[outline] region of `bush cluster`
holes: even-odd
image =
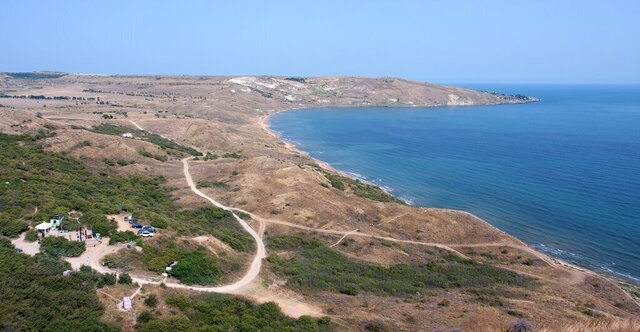
[[[132,241],[136,242],[137,244],[141,244],[140,239],[134,232],[130,231],[126,231],[124,232],[118,232],[112,233],[109,239],[109,245],[112,245],[118,243],[124,243]]]
[[[151,313],[146,314],[138,320],[140,332],[153,331],[174,331],[184,327],[194,331],[214,330],[219,331],[281,331],[322,332],[331,330],[331,322],[329,318],[314,319],[304,315],[296,320],[283,315],[276,304],[271,302],[257,305],[240,298],[226,295],[210,294],[191,298],[180,295],[167,297],[165,302],[177,311],[176,315],[166,318],[161,318]]]
[[[55,257],[43,254],[38,254],[33,257],[17,253],[7,238],[0,237],[0,306],[0,320],[3,330],[12,331],[44,331],[53,329],[63,331],[119,331],[118,327],[106,324],[100,320],[104,310],[95,293],[96,284],[102,276],[86,267],[66,277],[62,275],[64,271],[70,269],[69,264]]]
[[[47,254],[58,257],[60,256],[71,257],[76,257],[81,255],[85,250],[85,243],[80,241],[70,241],[62,237],[49,236],[42,239],[40,247],[41,251]]]
[[[328,290],[349,295],[356,295],[361,292],[392,296],[411,296],[417,293],[423,293],[424,288],[467,288],[471,289],[504,285],[523,287],[530,287],[533,283],[532,279],[510,271],[464,259],[450,254],[444,254],[441,259],[421,265],[398,264],[387,267],[361,263],[355,261],[325,246],[320,241],[291,236],[280,236],[267,239],[269,247],[274,250],[296,251],[296,255],[289,259],[268,259],[275,273],[287,278],[287,285],[295,289],[317,289]]]
[[[230,213],[218,208],[205,208],[188,211],[179,211],[168,194],[170,189],[162,186],[164,179],[160,177],[148,178],[137,176],[122,177],[92,174],[81,165],[79,161],[64,155],[45,152],[25,136],[15,136],[0,134],[0,168],[6,171],[3,177],[5,190],[0,191],[0,215],[0,234],[13,237],[28,229],[28,221],[33,220],[48,220],[52,214],[62,214],[72,210],[82,211],[80,222],[86,227],[104,236],[111,236],[117,228],[117,223],[107,219],[104,215],[118,213],[118,204],[132,207],[131,211],[157,228],[170,228],[182,235],[193,235],[212,234],[237,251],[250,251],[254,249],[253,239],[239,226]],[[63,227],[71,230],[79,227],[73,220],[66,220]],[[37,205],[38,211],[34,216],[33,211]]]
[[[122,134],[129,133],[133,134],[137,138],[149,142],[156,145],[169,153],[172,151],[177,151],[177,152],[200,157],[201,153],[195,149],[184,145],[179,144],[171,140],[165,138],[159,135],[140,130],[108,124],[102,124],[94,127],[89,130],[96,133],[111,135],[121,136]]]
[[[194,251],[182,255],[178,260],[178,264],[173,267],[171,274],[185,284],[191,285],[196,284],[203,285],[214,284],[218,282],[219,276],[220,274],[215,257],[203,251]]]
[[[402,204],[406,204],[400,200],[376,186],[368,184],[356,179],[354,179],[337,174],[329,172],[314,164],[313,167],[324,175],[327,180],[329,180],[331,187],[344,191],[348,188],[353,192],[353,194],[359,197],[382,202],[392,202]]]

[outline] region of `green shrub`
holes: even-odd
[[[139,154],[145,157],[155,159],[159,161],[163,161],[163,162],[168,160],[168,157],[165,155],[156,155],[150,152],[143,148],[140,148],[138,151]]]
[[[121,273],[118,277],[118,283],[121,284],[132,284],[132,279],[130,275],[126,273]]]
[[[271,250],[296,250],[297,254],[288,259],[277,259],[269,261],[275,273],[287,279],[287,286],[296,289],[323,289],[353,295],[359,292],[367,292],[379,295],[402,296],[411,296],[428,288],[467,288],[471,289],[504,285],[524,287],[528,287],[534,283],[532,279],[507,270],[477,263],[449,254],[443,254],[439,260],[420,265],[397,264],[387,267],[361,263],[352,260],[338,252],[326,247],[320,241],[291,236],[268,237],[267,242]]]
[[[116,232],[111,234],[109,241],[109,245],[112,245],[118,243],[124,243],[132,241],[138,242],[139,238],[134,232],[130,231],[126,231],[124,232]]]
[[[108,273],[106,274],[101,275],[96,284],[96,288],[101,288],[108,285],[115,285],[116,283],[117,278],[115,274]]]
[[[108,124],[103,124],[93,127],[90,131],[101,134],[121,136],[126,133],[131,133],[137,138],[151,143],[156,145],[162,149],[171,151],[171,150],[195,156],[201,156],[200,152],[193,148],[176,143],[159,135],[140,130],[124,127]]]
[[[0,237],[0,250],[4,249],[8,249],[12,251],[15,249],[13,245],[9,239],[5,237]]]
[[[332,187],[342,191],[346,190],[345,189],[344,183],[341,180],[339,176],[333,174],[327,173],[325,173],[325,177],[329,180]]]
[[[186,296],[182,295],[178,295],[174,296],[171,296],[167,298],[166,298],[165,302],[169,305],[183,310],[189,307],[189,303],[190,301]]]
[[[238,153],[236,152],[231,152],[233,153],[225,153],[220,157],[224,158],[239,159],[243,157]]]
[[[344,191],[347,187],[351,189],[356,196],[376,201],[385,202],[390,202],[402,204],[406,204],[400,200],[376,186],[365,183],[359,180],[332,173],[329,172],[316,165],[312,165],[312,167],[322,173],[329,181],[332,187],[342,191]]]
[[[188,235],[211,234],[229,246],[233,249],[238,251],[249,252],[253,251],[255,247],[255,243],[253,239],[238,223],[229,211],[218,208],[211,207],[188,211],[182,211],[175,214],[172,218],[171,223],[166,227],[177,231],[182,235]]]
[[[269,263],[273,263],[274,264],[279,263],[280,258],[279,257],[278,255],[274,254],[270,254],[266,259]]]
[[[509,310],[508,309],[507,314],[512,316],[514,317],[521,318],[525,317],[525,314],[517,310]]]
[[[371,332],[377,332],[384,331],[385,328],[383,323],[379,321],[373,321],[375,322],[370,322],[366,325],[365,326],[365,330]]]
[[[228,188],[228,185],[226,183],[218,181],[208,181],[202,180],[197,182],[197,187],[200,188],[219,188],[224,189]]]
[[[110,166],[115,166],[116,164],[116,162],[112,160],[107,158],[103,158],[102,161],[106,164]]]
[[[306,83],[306,78],[302,77],[286,77],[285,80],[288,80],[297,82],[302,83]]]
[[[129,251],[125,251],[124,253],[121,251],[113,254],[109,254],[103,257],[101,263],[109,268],[114,269],[122,269],[126,270],[130,269],[136,265],[141,254],[136,251],[133,250]]]
[[[165,178],[157,177],[97,175],[90,172],[76,159],[60,154],[46,152],[33,142],[34,138],[29,136],[15,136],[0,134],[0,167],[3,171],[3,181],[8,182],[0,193],[0,219],[0,234],[15,236],[27,229],[27,223],[32,220],[47,220],[53,215],[73,210],[82,211],[81,224],[104,236],[114,235],[118,224],[107,219],[104,215],[119,213],[118,206],[125,205],[139,212],[141,220],[148,220],[152,226],[174,230],[178,236],[213,235],[237,251],[250,252],[256,249],[253,238],[239,225],[230,212],[214,207],[191,210],[181,210],[175,204],[168,193],[173,189],[163,186]],[[150,253],[145,250],[145,255],[149,255],[150,259],[145,258],[145,263],[152,271],[163,272],[166,264],[180,257],[184,252],[180,250],[164,253]],[[37,205],[39,211],[34,215],[33,211]]]
[[[309,238],[294,236],[282,235],[284,236],[280,236],[272,237],[268,238],[268,246],[275,250],[281,250],[304,249],[313,249],[318,248],[323,246],[323,243],[317,240]]]
[[[497,292],[491,289],[484,287],[480,287],[482,288],[472,289],[469,293],[476,295],[475,300],[480,303],[495,307],[503,307],[504,303]]]
[[[180,295],[167,297],[165,302],[177,311],[174,316],[166,318],[155,317],[145,322],[138,320],[140,332],[153,331],[171,331],[182,330],[205,331],[211,330],[220,331],[294,331],[323,332],[331,330],[331,322],[329,318],[314,319],[304,315],[298,319],[293,319],[283,315],[277,305],[271,302],[258,305],[238,297],[218,294],[209,294],[190,297]]]
[[[215,154],[207,153],[204,158],[205,161],[218,159],[219,157],[219,156]]]
[[[100,275],[89,269],[84,268],[66,277],[62,275],[63,271],[70,269],[70,265],[56,257],[40,254],[33,256],[17,254],[6,238],[0,237],[0,292],[0,322],[2,322],[2,330],[21,331],[45,331],[49,330],[70,331],[119,331],[117,327],[102,322],[101,318],[105,309],[98,299],[95,292],[95,284]]]
[[[78,241],[70,241],[62,237],[49,236],[42,239],[40,249],[44,252],[50,255],[58,257],[58,256],[75,257],[80,256],[85,250],[85,243]]]
[[[84,140],[75,145],[76,148],[79,148],[91,146],[91,142],[87,140]]]
[[[93,230],[94,233],[98,233],[104,236],[110,236],[117,228],[117,224],[114,220],[110,220],[106,218],[104,214],[94,213],[86,213],[80,218],[80,222],[88,228]]]
[[[144,300],[144,304],[149,307],[154,308],[157,306],[158,302],[157,296],[155,294],[151,294]]]
[[[76,231],[82,228],[79,222],[73,219],[65,218],[60,225],[60,229],[70,231]]]
[[[16,237],[23,232],[28,229],[28,225],[25,221],[16,220],[5,218],[0,214],[0,234],[11,238]]]
[[[339,289],[339,293],[347,295],[354,296],[358,295],[359,291],[357,287],[353,285],[346,285]]]
[[[142,325],[143,324],[147,323],[152,320],[154,319],[154,315],[150,312],[145,310],[137,317],[137,323]]]
[[[183,248],[176,247],[175,239],[170,239],[162,242],[156,242],[152,245],[148,243],[143,243],[142,248],[143,248],[145,264],[150,271],[154,271],[160,273],[165,272],[165,267],[172,262],[178,259],[188,252]]]
[[[176,265],[172,269],[171,274],[182,282],[189,285],[196,284],[205,285],[217,283],[220,273],[215,258],[211,255],[200,251],[196,251],[185,254],[181,257]]]
[[[115,162],[120,166],[124,166],[132,164],[135,164],[135,161],[133,160],[129,160],[129,161],[121,159],[119,159]]]
[[[28,230],[25,234],[25,240],[28,242],[35,242],[37,239],[38,241],[38,233],[36,230],[32,229],[30,230]]]
[[[164,229],[168,227],[168,222],[165,220],[161,218],[152,218],[154,219],[149,219],[150,226],[157,228]]]

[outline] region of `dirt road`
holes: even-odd
[[[231,208],[227,207],[201,192],[199,189],[197,189],[189,172],[189,166],[188,161],[194,157],[189,157],[182,160],[183,164],[185,178],[191,190],[197,195],[204,198],[217,207],[230,211],[238,223],[254,238],[256,245],[256,253],[246,274],[238,281],[232,284],[218,287],[208,287],[202,288],[210,291],[224,293],[231,293],[251,283],[258,275],[260,271],[262,263],[262,259],[266,256],[266,251],[264,243],[261,236],[245,221],[238,216]],[[260,230],[264,230],[264,226],[260,225]]]

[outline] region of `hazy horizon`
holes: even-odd
[[[76,73],[118,75],[177,75],[200,76],[229,75],[328,76],[389,76],[445,84],[640,84],[640,44],[636,42],[640,24],[640,1],[595,2],[541,1],[528,3],[501,1],[426,3],[415,1],[403,1],[392,5],[379,1],[297,3],[293,1],[266,3],[251,1],[217,4],[200,1],[181,3],[140,1],[135,3],[120,1],[97,3],[62,1],[55,3],[10,1],[0,10],[0,42],[8,51],[0,53],[0,72],[53,71]]]

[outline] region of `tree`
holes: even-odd
[[[132,284],[132,279],[130,275],[126,273],[121,273],[118,278],[118,283],[121,284]]]
[[[158,300],[156,295],[155,294],[151,294],[145,299],[144,304],[149,307],[154,308],[157,306]]]

